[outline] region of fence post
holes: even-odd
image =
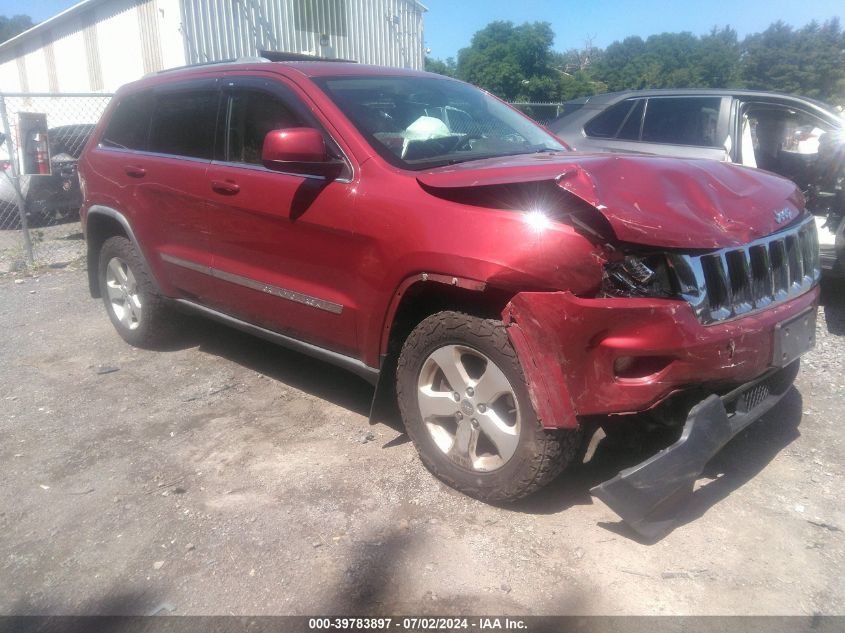
[[[34,262],[32,246],[27,223],[25,199],[20,190],[20,176],[17,164],[17,158],[12,140],[12,131],[10,126],[6,107],[5,96],[0,93],[0,120],[5,136],[5,143],[9,156],[10,166],[12,175],[10,181],[15,194],[21,229],[28,265],[32,266]]]

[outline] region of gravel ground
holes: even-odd
[[[475,501],[442,486],[424,469],[401,431],[366,421],[371,388],[352,375],[214,324],[192,319],[182,346],[159,353],[132,349],[115,334],[100,303],[88,298],[84,271],[73,266],[34,277],[0,279],[0,438],[0,614],[317,614],[322,613],[565,614],[845,614],[844,549],[842,396],[845,391],[845,290],[827,286],[816,349],[807,356],[796,387],[775,410],[732,441],[712,462],[674,532],[652,545],[634,541],[608,508],[588,495],[587,489],[637,459],[595,438],[593,458],[530,499],[504,509]]]
[[[82,258],[85,253],[85,244],[80,222],[76,221],[52,226],[33,227],[29,229],[34,261],[37,267],[46,267],[61,268]],[[23,270],[26,266],[26,253],[23,233],[18,229],[0,230],[0,274]]]

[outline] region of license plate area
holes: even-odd
[[[816,319],[816,308],[814,307],[798,316],[786,321],[777,324],[774,329],[774,340],[772,365],[776,367],[785,367],[815,346]]]

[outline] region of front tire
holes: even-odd
[[[488,501],[512,501],[534,492],[554,479],[575,456],[580,440],[580,432],[573,430],[552,431],[542,427],[532,407],[522,369],[502,322],[455,312],[440,312],[425,319],[414,329],[403,345],[397,368],[397,388],[398,402],[406,428],[425,466],[436,476],[452,487],[471,496]]]
[[[125,237],[115,236],[106,240],[101,248],[98,266],[100,290],[110,320],[121,337],[131,345],[144,348],[156,348],[169,341],[176,328],[177,316],[156,291],[150,274],[133,244]]]

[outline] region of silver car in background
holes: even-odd
[[[816,216],[823,267],[830,274],[845,275],[845,121],[841,114],[826,104],[811,99],[770,92],[742,90],[686,89],[628,91],[584,97],[565,103],[562,115],[548,125],[550,130],[576,150],[587,152],[634,152],[685,158],[705,158],[736,163],[769,171],[793,180],[805,194],[808,206]]]

